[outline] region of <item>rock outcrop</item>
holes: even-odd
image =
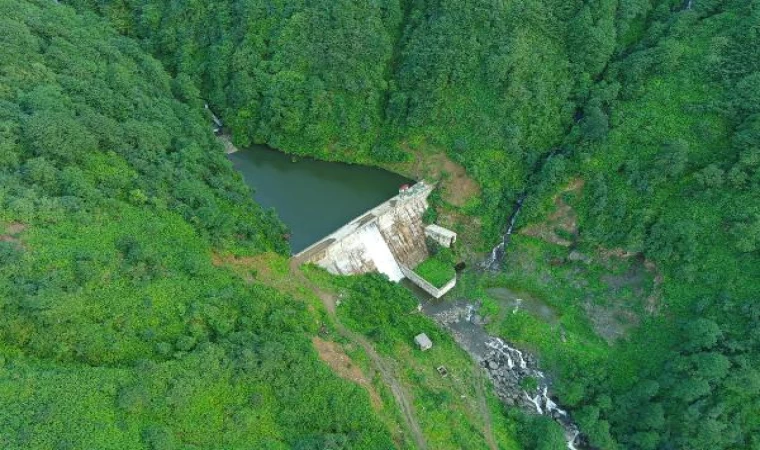
[[[537,367],[537,362],[534,357],[511,346],[499,338],[492,337],[485,343],[489,350],[480,363],[486,370],[493,383],[496,393],[503,402],[510,406],[518,406],[529,412],[550,416],[564,428],[569,450],[576,449],[580,434],[579,430],[566,411],[559,407],[555,401],[549,396],[549,385],[544,374]]]

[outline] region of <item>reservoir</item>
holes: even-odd
[[[291,156],[264,146],[254,146],[228,155],[236,169],[241,172],[245,181],[254,191],[254,199],[265,208],[274,208],[280,218],[290,230],[291,252],[297,253],[342,226],[349,221],[397,194],[401,185],[414,183],[407,178],[378,168],[323,161],[300,157],[296,160]]]

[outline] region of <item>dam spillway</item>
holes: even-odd
[[[375,223],[369,225],[357,230],[356,235],[363,247],[367,250],[367,254],[378,271],[388,276],[391,281],[397,282],[405,277],[399,265]]]
[[[428,207],[427,199],[434,188],[420,181],[407,190],[359,216],[329,235],[294,256],[299,263],[313,263],[322,267],[331,273],[341,275],[359,274],[377,271],[386,274],[393,282],[404,278],[404,270],[417,265],[428,257],[425,227],[422,217]]]

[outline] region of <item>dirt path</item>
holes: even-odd
[[[408,429],[411,431],[414,442],[420,450],[426,450],[428,447],[416,417],[413,405],[408,394],[394,374],[387,361],[377,353],[372,345],[365,337],[346,328],[337,317],[335,310],[335,297],[331,294],[322,290],[304,275],[299,268],[299,261],[291,258],[290,265],[291,273],[316,293],[324,305],[338,332],[344,337],[360,345],[381,377],[384,383],[391,391],[397,404],[401,411]]]
[[[324,340],[317,336],[312,337],[312,343],[319,355],[320,359],[324,362],[339,376],[355,383],[362,387],[368,392],[373,408],[378,411],[383,408],[382,400],[369,379],[344,351],[341,345],[335,342]]]
[[[476,388],[478,408],[484,424],[484,431],[486,442],[491,450],[499,450],[493,432],[492,421],[489,407],[488,406],[485,394],[485,386],[487,382],[482,372],[477,365],[473,365],[473,380]]]

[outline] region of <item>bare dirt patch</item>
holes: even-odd
[[[230,255],[222,255],[215,253],[212,256],[212,264],[218,267],[224,266],[232,269],[233,271],[247,282],[252,283],[258,273],[258,269],[261,264],[257,261],[257,257],[237,257]]]
[[[20,247],[23,247],[20,240],[19,235],[27,229],[27,225],[17,222],[12,222],[3,226],[4,232],[0,234],[0,242],[8,242],[16,245]]]
[[[380,410],[383,406],[382,400],[372,385],[370,380],[366,377],[359,367],[353,363],[350,357],[346,354],[338,343],[326,341],[316,336],[312,338],[312,342],[319,355],[320,359],[324,362],[340,377],[358,384],[368,391],[373,408]]]
[[[621,273],[601,275],[600,280],[607,289],[607,304],[602,305],[586,302],[584,308],[596,331],[609,342],[613,342],[619,338],[626,335],[630,329],[638,325],[643,314],[654,314],[658,311],[661,295],[661,286],[663,278],[653,262],[645,259],[642,254],[629,252],[619,249],[600,249],[598,254],[601,263],[611,268],[622,260],[632,260],[628,269]]]
[[[13,222],[5,226],[6,230],[6,233],[10,235],[17,235],[21,233],[26,230],[27,226],[27,225],[17,222]]]
[[[650,291],[643,303],[644,311],[650,314],[655,314],[658,310],[661,302],[662,292],[661,286],[664,280],[663,276],[654,262],[647,259],[640,253],[632,252],[619,248],[608,249],[600,248],[597,253],[598,253],[601,263],[607,267],[613,267],[615,263],[615,259],[621,259],[625,260],[636,257],[638,261],[632,266],[628,273],[621,276],[611,276],[604,280],[612,289],[628,286],[638,290],[643,295],[641,287],[646,274],[652,275],[653,279]]]
[[[583,306],[586,313],[593,326],[595,332],[611,344],[628,334],[630,330],[636,327],[640,322],[639,316],[629,310],[623,308],[595,305],[587,301]]]
[[[652,291],[645,301],[644,307],[646,312],[650,314],[655,314],[659,308],[662,296],[662,290],[661,286],[664,280],[662,273],[657,268],[655,263],[646,259],[644,262],[644,266],[648,272],[654,274],[653,285]]]
[[[527,226],[519,231],[520,234],[526,235],[538,238],[548,242],[567,247],[572,246],[571,236],[577,235],[578,230],[577,215],[571,206],[567,204],[563,198],[563,194],[570,192],[576,194],[580,194],[585,183],[583,179],[577,178],[555,195],[553,201],[555,206],[555,210],[547,216],[545,221]]]
[[[414,150],[404,147],[405,151],[413,155],[413,161],[399,165],[393,169],[416,179],[427,179],[431,181],[438,181],[442,196],[445,201],[457,207],[463,207],[470,199],[480,195],[480,187],[467,173],[464,167],[450,159],[443,151],[431,152],[433,151]]]
[[[628,251],[621,248],[615,248],[609,249],[600,247],[597,251],[598,257],[599,255],[601,261],[604,265],[609,266],[613,265],[615,259],[627,259],[633,257],[637,255],[637,253]]]

